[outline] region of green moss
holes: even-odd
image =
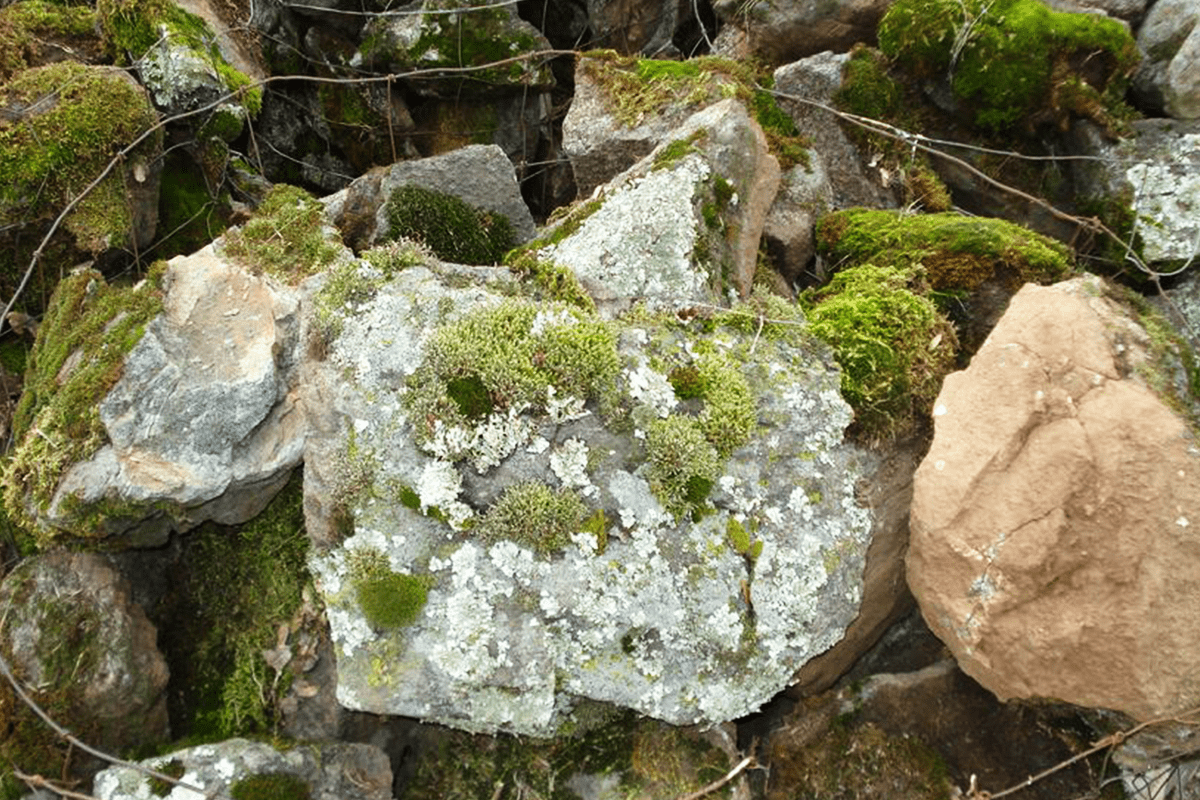
[[[181,778],[186,770],[183,763],[177,759],[172,759],[164,764],[154,766],[153,769],[161,773],[177,779]],[[152,794],[158,797],[167,797],[175,786],[164,779],[151,776],[148,782],[149,788]]]
[[[813,333],[831,345],[841,370],[841,392],[855,412],[855,427],[868,438],[885,438],[908,431],[926,416],[941,386],[942,379],[953,367],[957,344],[954,329],[927,297],[922,296],[919,272],[867,264],[838,272],[825,288],[807,291],[802,297]]]
[[[174,734],[198,741],[215,741],[237,736],[272,733],[279,718],[277,704],[291,686],[291,672],[286,668],[278,676],[263,658],[263,652],[277,646],[280,625],[294,624],[306,592],[308,539],[304,525],[302,476],[298,471],[261,514],[236,530],[209,523],[187,534],[184,540],[183,573],[173,576],[173,589],[164,601],[164,616],[177,622],[160,630],[160,643],[171,668],[173,691],[169,699]]]
[[[531,294],[536,297],[565,303],[589,312],[595,312],[595,303],[570,270],[558,264],[536,257],[535,250],[528,248],[519,248],[509,252],[504,261],[509,270],[523,279],[532,289]]]
[[[34,64],[46,63],[44,48],[56,43],[72,46],[85,54],[91,45],[99,42],[95,32],[96,16],[92,8],[81,6],[67,6],[40,0],[23,0],[0,9],[0,79],[4,80]]]
[[[462,318],[435,330],[426,345],[424,361],[409,379],[409,391],[404,397],[413,419],[426,421],[418,430],[418,440],[429,441],[436,422],[470,428],[473,422],[449,393],[450,382],[469,377],[480,382],[496,412],[525,407],[535,412],[545,411],[549,388],[553,386],[559,398],[569,396],[601,402],[602,407],[612,402],[613,387],[620,368],[614,333],[601,320],[576,308],[512,299],[491,307],[476,309]],[[540,319],[544,322],[535,333],[533,324]]]
[[[745,379],[738,368],[728,356],[720,353],[711,353],[701,357],[697,364],[703,389],[701,397],[705,404],[698,421],[706,439],[714,446],[721,457],[726,458],[736,449],[749,441],[757,426],[756,401]]]
[[[169,0],[97,0],[96,13],[109,51],[119,64],[131,64],[142,58],[160,39],[164,28],[174,43],[181,44],[210,65],[219,76],[228,91],[237,93],[237,99],[253,117],[261,111],[262,93],[261,88],[251,88],[251,79],[230,65],[220,53],[213,30],[202,18],[185,10]]]
[[[701,144],[707,137],[707,132],[701,129],[694,132],[686,138],[674,140],[661,148],[655,156],[652,166],[652,171],[672,167],[679,161],[690,154],[701,152],[696,144]]]
[[[818,221],[817,240],[819,251],[832,262],[850,265],[867,263],[902,268],[920,265],[925,269],[932,288],[939,291],[971,290],[995,276],[1003,277],[1014,290],[1026,282],[1051,283],[1069,277],[1073,271],[1071,251],[1061,243],[1004,220],[963,216],[951,213],[933,214],[904,214],[892,211],[854,208],[829,214]]]
[[[361,260],[345,260],[335,263],[314,298],[314,333],[326,344],[333,341],[341,333],[345,317],[372,299],[383,285],[402,270],[427,263],[433,256],[419,244],[408,240],[400,240],[388,243],[364,252]]]
[[[308,783],[296,774],[277,772],[259,774],[246,777],[234,783],[230,790],[232,800],[310,800],[311,789]]]
[[[531,481],[510,486],[487,511],[474,530],[487,542],[509,540],[529,548],[545,558],[551,556],[569,544],[573,534],[582,531],[589,516],[588,509],[575,491],[568,489],[554,489],[542,483]]]
[[[272,188],[251,219],[242,226],[228,230],[222,246],[225,252],[257,274],[265,272],[293,284],[330,266],[341,252],[338,233],[326,231],[324,207],[303,190],[296,187],[279,184]]]
[[[736,519],[732,517],[727,521],[727,537],[734,550],[739,554],[746,555],[751,549],[751,539],[750,534],[742,524]]]
[[[157,123],[157,115],[141,88],[117,71],[67,61],[23,71],[14,77],[0,93],[5,103],[15,107],[42,106],[45,110],[26,118],[22,124],[0,126],[0,225],[26,224],[29,220],[53,216],[97,177],[119,151]],[[82,249],[97,252],[107,247],[122,247],[128,242],[131,222],[122,174],[118,169],[81,201],[66,219],[66,226]],[[161,148],[161,132],[156,132],[129,156],[130,162],[155,158]],[[15,289],[16,275],[6,275],[1,286],[7,293]]]
[[[677,398],[683,401],[702,398],[704,396],[705,384],[699,369],[693,363],[673,368],[668,376],[668,381],[671,385]]]
[[[1132,311],[1136,320],[1145,330],[1149,338],[1148,359],[1138,370],[1138,374],[1158,397],[1177,414],[1187,420],[1194,435],[1200,436],[1200,361],[1186,339],[1177,332],[1157,308],[1152,306],[1144,297],[1129,289],[1107,285],[1113,297]]]
[[[948,78],[956,95],[972,105],[975,123],[985,129],[999,131],[1024,123],[1049,107],[1054,85],[1070,75],[1079,78],[1088,75],[1096,93],[1121,95],[1138,58],[1137,48],[1123,23],[1102,15],[1060,13],[1035,0],[899,0],[891,5],[878,29],[881,50],[921,78]]]
[[[172,176],[162,182],[159,197],[158,241],[154,251],[157,256],[164,258],[195,252],[224,232],[228,224],[230,211],[226,200],[211,195],[204,177],[193,158],[181,151],[175,150],[165,155],[164,174]]]
[[[701,425],[695,418],[679,415],[672,415],[654,422],[646,430],[647,478],[654,493],[666,510],[677,518],[689,514],[707,498],[707,494],[720,473],[722,461],[717,449],[709,442]]]
[[[596,509],[580,526],[580,531],[592,534],[596,540],[596,554],[603,554],[606,549],[608,541],[608,522],[607,517],[603,509]]]
[[[108,286],[97,271],[78,272],[61,282],[43,319],[39,335],[29,359],[24,391],[13,417],[14,450],[3,475],[4,504],[14,519],[32,525],[30,510],[46,510],[66,467],[90,457],[107,439],[99,418],[98,403],[120,377],[124,357],[142,337],[144,326],[163,309],[158,283],[161,267],[156,267],[147,281],[133,289]],[[39,532],[39,543],[45,547],[57,535],[52,531]],[[87,537],[94,531],[73,528],[72,535]]]
[[[387,200],[386,213],[391,238],[411,238],[422,242],[440,258],[456,263],[476,265],[498,264],[516,241],[511,224],[505,215],[472,207],[456,196],[409,184],[396,189]]]
[[[384,570],[355,581],[356,596],[361,610],[368,623],[378,631],[410,626],[418,618],[428,599],[428,582],[426,578]]]

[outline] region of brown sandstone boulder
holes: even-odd
[[[1194,669],[1200,650],[1194,627],[1200,607],[1200,551],[1194,527],[1200,523],[1200,449],[1189,426],[1147,383],[1170,386],[1175,374],[1162,368],[1162,351],[1097,277],[1084,277],[1050,287],[1024,286],[966,371],[949,375],[935,405],[935,440],[915,476],[907,579],[930,628],[949,646],[964,670],[1001,698],[1041,697],[1118,710],[1143,721],[1197,703],[1200,681]]]

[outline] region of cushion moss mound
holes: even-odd
[[[922,79],[947,78],[956,96],[972,104],[975,124],[997,132],[1040,117],[1064,101],[1082,113],[1092,104],[1117,105],[1138,59],[1137,47],[1123,23],[1105,16],[1054,11],[1037,0],[896,0],[882,20],[878,32],[880,49]]]
[[[239,228],[231,229],[225,236],[223,247],[226,252],[256,274],[265,272],[293,284],[330,266],[341,252],[339,236],[334,232],[327,234],[323,206],[301,188],[280,184],[273,187],[256,210],[253,218]]]
[[[472,265],[489,265],[499,263],[507,251],[516,244],[515,235],[508,219],[501,214],[472,207],[456,196],[409,184],[399,188],[389,197],[386,207],[389,237],[393,239],[408,238],[422,242],[440,258],[450,262]]]
[[[1027,281],[1048,284],[1069,277],[1073,271],[1070,249],[1061,243],[1004,220],[963,216],[952,213],[916,215],[892,211],[855,208],[831,213],[818,221],[818,246],[825,257],[834,263],[853,265],[868,263],[901,268],[920,265],[925,271],[932,289],[940,291],[972,290],[995,276],[1005,278],[1014,290]]]
[[[953,369],[957,342],[953,326],[923,294],[922,272],[867,264],[838,272],[826,287],[806,292],[802,299],[814,333],[832,346],[841,371],[842,394],[855,410],[855,427],[868,438],[885,438],[906,433],[929,411],[946,374]]]

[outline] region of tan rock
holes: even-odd
[[[966,370],[948,376],[935,406],[935,440],[914,478],[908,581],[929,626],[952,650],[964,670],[1000,697],[1048,697],[1082,705],[1111,708],[1144,720],[1197,703],[1200,685],[1194,666],[1200,654],[1195,625],[1200,606],[1200,553],[1194,525],[1200,524],[1200,451],[1189,428],[1144,382],[1150,337],[1107,293],[1099,278],[1086,277],[1049,287],[1025,286]]]

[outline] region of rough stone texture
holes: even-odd
[[[301,459],[304,437],[302,414],[297,412],[296,362],[299,343],[299,293],[268,278],[256,277],[220,258],[211,245],[190,256],[171,259],[165,279],[164,312],[148,324],[144,336],[127,356],[122,377],[100,404],[99,413],[110,440],[90,459],[66,470],[43,521],[54,526],[67,497],[88,504],[102,501],[136,505],[152,515],[149,521],[133,518],[127,524],[144,526],[142,545],[165,538],[165,520],[152,514],[155,506],[169,505],[176,526],[185,528],[211,518],[226,525],[244,522],[260,512]]]
[[[93,746],[109,752],[121,752],[130,747],[165,741],[169,738],[166,695],[169,668],[156,646],[156,631],[141,608],[130,600],[129,584],[99,554],[57,552],[29,558],[8,575],[0,587],[0,615],[4,620],[2,646],[15,673],[44,705],[62,707],[46,701],[49,696],[67,697],[73,718],[62,722]],[[90,766],[77,761],[75,768]]]
[[[1148,263],[1190,259],[1200,252],[1200,216],[1195,213],[1200,204],[1200,174],[1194,166],[1200,162],[1200,121],[1180,122],[1164,119],[1149,119],[1132,122],[1133,136],[1116,143],[1109,142],[1091,123],[1078,123],[1075,130],[1076,152],[1082,155],[1097,156],[1098,160],[1076,161],[1074,167],[1079,196],[1083,199],[1128,204],[1139,221],[1137,231],[1144,241],[1144,256]]]
[[[616,388],[628,406],[628,423],[606,426],[591,402],[577,414],[494,413],[475,427],[472,454],[499,447],[495,460],[444,461],[433,445],[418,446],[403,403],[434,326],[500,301],[481,281],[489,271],[409,267],[348,316],[325,361],[308,364],[312,423],[305,468],[307,529],[322,548],[311,559],[338,652],[338,698],[347,708],[417,717],[471,730],[551,735],[583,697],[621,705],[674,724],[715,723],[749,714],[784,687],[804,661],[834,645],[857,611],[871,515],[856,502],[857,452],[840,441],[851,414],[837,392],[837,374],[823,345],[771,339],[719,328],[698,338],[645,316],[618,325],[622,367]],[[669,384],[648,359],[688,359],[697,346],[729,350],[757,401],[758,430],[724,464],[708,498],[712,508],[695,522],[666,513],[648,482],[639,430],[676,403]],[[597,553],[594,533],[578,533],[562,551],[543,557],[512,541],[487,542],[467,528],[470,519],[484,513],[506,487],[532,479],[554,486],[575,486],[590,508],[603,508],[609,526],[606,548]],[[428,600],[411,626],[379,631],[368,625],[357,602],[352,568],[371,551],[382,554],[392,571],[429,576]],[[756,561],[729,545],[729,520],[740,519],[764,545]],[[340,541],[334,530],[338,486],[354,534]],[[565,314],[564,308],[546,304],[545,315]],[[446,521],[422,512],[436,504]],[[566,466],[576,456],[580,474]]]
[[[388,229],[385,206],[390,195],[399,187],[410,184],[456,196],[470,205],[504,215],[510,222],[519,242],[532,238],[534,230],[533,219],[521,195],[512,164],[498,145],[472,145],[434,157],[398,162],[387,168],[373,171],[357,179],[343,191],[324,199],[330,216],[348,243],[357,248],[367,247],[386,240]]]
[[[173,761],[184,767],[180,782],[201,789],[203,794],[176,785],[167,796],[172,799],[187,800],[206,796],[229,797],[230,790],[238,781],[251,776],[280,773],[297,776],[309,784],[311,800],[392,800],[392,771],[386,755],[374,745],[338,743],[304,744],[280,752],[267,744],[240,739],[231,739],[220,743],[197,746],[139,762],[143,766],[160,770]],[[93,793],[100,800],[151,800],[156,796],[145,774],[127,767],[113,766],[96,775]]]
[[[1050,287],[1025,286],[966,371],[949,375],[935,406],[935,440],[915,476],[907,570],[910,586],[931,629],[950,647],[963,669],[1000,697],[1048,697],[1085,706],[1111,708],[1143,720],[1195,705],[1200,692],[1195,670],[1194,524],[1200,517],[1200,454],[1185,423],[1137,377],[1148,368],[1146,332],[1106,295],[1102,280],[1087,276]]]
[[[589,67],[589,58],[583,57],[576,71],[576,86],[570,109],[563,121],[562,148],[570,160],[579,196],[588,198],[598,188],[632,166],[677,130],[693,112],[694,108],[671,105],[647,114],[633,126],[627,126],[615,118],[606,106],[606,90],[597,82],[595,71]]]
[[[739,102],[730,98],[694,113],[672,136],[636,165],[604,187],[601,206],[575,231],[554,245],[540,249],[539,254],[572,270],[605,310],[620,309],[635,297],[653,305],[725,302],[727,288],[748,296],[757,262],[758,246],[767,212],[777,192],[780,179],[779,163],[767,151],[764,134]],[[687,140],[698,130],[706,133],[684,157],[656,165],[656,156],[675,141]],[[723,203],[715,194],[714,185],[721,179],[734,189],[733,198]],[[708,250],[703,259],[693,257],[699,247]],[[710,224],[705,213],[716,213]]]
[[[860,150],[845,134],[835,116],[819,108],[780,96],[776,101],[793,119],[801,135],[812,140],[811,152],[819,153],[824,162],[833,191],[833,208],[858,206],[879,207],[894,207],[898,204],[894,189],[889,188],[888,183],[866,168]],[[774,72],[775,91],[832,106],[833,97],[842,84],[842,70],[849,57],[846,53],[836,53],[825,51],[779,68]]]
[[[824,51],[847,52],[855,43],[875,44],[878,23],[890,4],[889,0],[840,0],[834,3],[815,0],[787,3],[758,2],[746,3],[739,0],[718,0],[712,5],[718,16],[730,26],[745,31],[749,54],[763,62],[777,64],[803,58]]]
[[[1148,4],[1146,0],[1051,0],[1047,4],[1055,10],[1070,13],[1099,13],[1114,17],[1131,23],[1141,18],[1145,11]]]
[[[1158,0],[1152,6],[1137,33],[1137,44],[1143,55],[1143,60],[1134,76],[1134,90],[1139,100],[1153,108],[1163,110],[1168,116],[1188,120],[1200,119],[1200,23],[1200,5],[1194,0]]]
[[[773,264],[791,285],[812,283],[804,280],[804,273],[815,256],[814,226],[817,218],[833,208],[833,189],[822,157],[816,150],[809,150],[809,165],[797,165],[784,174],[779,192],[771,207],[763,227],[763,237]]]
[[[654,58],[669,57],[677,52],[672,41],[681,20],[692,13],[691,3],[686,0],[586,0],[587,13],[592,39],[587,49],[610,48],[624,54],[639,54]]]

